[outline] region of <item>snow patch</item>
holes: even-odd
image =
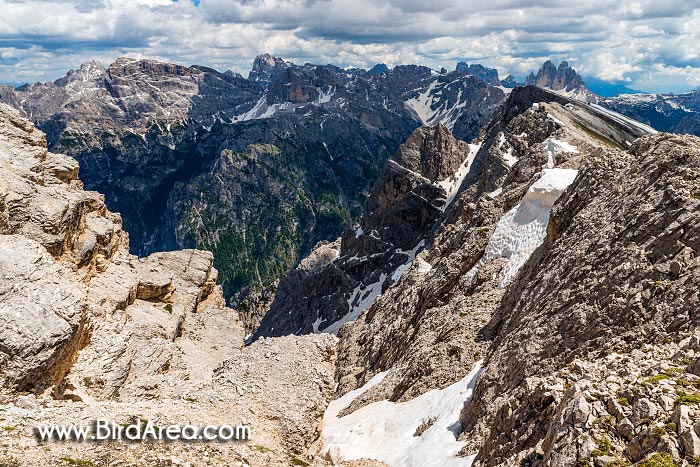
[[[262,96],[258,101],[253,108],[246,112],[233,117],[229,120],[234,123],[257,119],[264,119],[269,118],[276,114],[278,111],[291,110],[295,109],[295,104],[290,102],[279,103],[268,105],[266,101],[266,96]]]
[[[399,278],[400,279],[404,272],[410,268],[414,261],[418,250],[424,246],[426,240],[421,240],[412,250],[408,251],[397,249],[395,253],[403,254],[407,254],[408,258],[402,265],[398,266],[394,272],[391,277],[392,282],[396,282]]]
[[[387,277],[386,273],[382,273],[379,280],[366,287],[361,284],[355,289],[348,300],[349,311],[343,317],[326,328],[321,331],[326,333],[336,334],[342,325],[357,319],[361,313],[372,305],[381,294],[382,287]],[[352,304],[358,300],[357,306]]]
[[[565,124],[560,120],[555,117],[550,113],[548,113],[548,118],[554,122],[561,127],[565,127]]]
[[[472,163],[481,147],[481,143],[477,144],[469,144],[469,153],[467,157],[457,170],[452,176],[440,181],[435,184],[444,189],[446,193],[445,204],[440,208],[444,212],[453,201],[469,171]]]
[[[491,192],[487,193],[491,198],[495,198],[499,196],[503,191],[503,189],[504,188],[500,187],[495,190]]]
[[[322,318],[317,314],[317,319],[314,321],[313,326],[313,333],[317,334],[321,331],[319,331],[319,327],[322,322]]]
[[[407,100],[405,104],[416,113],[422,123],[427,124],[431,121],[434,116],[435,112],[432,107],[434,100],[432,93],[437,84],[437,81],[433,81],[425,91],[421,93],[416,97]]]
[[[314,104],[320,104],[329,103],[334,95],[335,95],[335,87],[331,88],[326,92],[325,90],[319,90],[319,94],[318,98],[314,101]]]
[[[567,142],[559,140],[552,138],[547,138],[544,142],[545,148],[548,158],[547,164],[543,168],[550,169],[554,168],[555,164],[554,154],[563,153],[567,152],[572,153],[579,153],[577,147],[572,145]]]
[[[482,259],[469,271],[468,276],[473,277],[482,265],[497,258],[503,258],[507,260],[503,267],[504,276],[500,286],[504,287],[508,285],[533,252],[546,239],[546,231],[552,206],[564,191],[575,179],[578,171],[573,169],[545,169],[540,179],[531,186],[519,204],[505,214],[498,222],[494,232],[489,240]]]
[[[475,456],[456,457],[463,444],[456,439],[461,430],[459,419],[461,410],[470,402],[476,381],[482,370],[482,361],[478,361],[472,368],[469,374],[459,381],[444,389],[433,389],[407,402],[397,403],[386,401],[375,402],[363,407],[344,417],[338,417],[339,413],[357,397],[382,381],[387,372],[378,374],[364,386],[330,403],[324,415],[322,434],[323,446],[322,455],[329,457],[334,464],[364,458],[376,459],[394,467],[424,467],[429,466],[452,467],[471,467]],[[414,436],[417,428],[431,420],[435,421],[418,436]]]

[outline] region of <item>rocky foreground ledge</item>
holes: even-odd
[[[0,466],[90,465],[176,465],[241,466],[324,465],[323,461],[306,458],[306,453],[318,435],[318,423],[334,391],[335,336],[325,335],[264,339],[244,349],[244,332],[236,313],[225,306],[210,253],[196,250],[172,251],[141,258],[128,254],[128,236],[121,228],[121,216],[107,211],[101,194],[82,190],[75,159],[48,152],[45,136],[11,107],[0,104]],[[195,425],[250,424],[252,440],[234,443],[38,443],[31,430],[38,425],[86,425],[99,417],[125,425],[139,419],[150,420],[160,426],[189,423]]]

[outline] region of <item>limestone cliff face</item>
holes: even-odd
[[[557,67],[548,59],[538,71],[536,75],[532,72],[526,79],[525,85],[531,85],[551,90],[563,95],[587,102],[597,102],[599,98],[589,91],[581,76],[564,60]]]
[[[669,452],[676,458],[683,453],[695,456],[698,448],[678,438],[688,435],[685,427],[668,430],[651,443],[649,437],[654,426],[672,418],[673,405],[683,387],[672,383],[664,396],[642,380],[666,372],[678,381],[696,379],[682,359],[693,357],[696,344],[683,338],[697,331],[700,269],[697,254],[700,244],[700,204],[697,198],[700,175],[700,139],[670,135],[659,135],[639,138],[628,152],[606,151],[594,153],[569,191],[554,208],[545,241],[525,267],[519,281],[511,286],[486,329],[486,336],[493,336],[489,357],[465,421],[489,431],[479,455],[481,465],[515,465],[525,457],[542,465],[568,465],[592,456],[597,437],[606,437],[614,443],[610,456],[621,456],[635,462],[656,451]],[[620,365],[626,357],[631,365],[627,374],[634,377],[617,384],[624,395],[615,395],[614,385],[597,382],[614,371],[604,370],[603,357],[611,365]],[[553,388],[557,383],[546,376],[565,369],[577,359],[591,363],[581,375],[560,375],[560,381],[576,381],[577,386],[568,391]],[[611,430],[590,431],[585,418],[612,419]],[[591,393],[590,383],[599,390],[600,402],[588,408],[583,402]],[[634,410],[616,409],[618,398],[626,397]],[[659,345],[648,349],[649,357],[633,353],[647,343]],[[643,424],[640,414],[642,404],[648,409],[651,420]],[[556,437],[549,421],[560,424]],[[630,433],[623,430],[625,422],[634,427]],[[567,411],[582,420],[567,418]]]
[[[262,341],[244,349],[244,330],[235,311],[225,306],[211,252],[195,250],[172,251],[141,258],[129,253],[128,236],[121,228],[121,216],[107,211],[102,194],[83,190],[75,159],[47,151],[46,137],[15,110],[0,103],[0,425],[13,427],[14,432],[4,431],[1,465],[56,465],[66,457],[96,464],[115,460],[127,465],[161,465],[173,456],[184,457],[189,462],[223,466],[242,461],[254,466],[287,465],[295,455],[303,459],[317,436],[318,422],[333,392],[335,338],[328,335]],[[249,444],[160,446],[145,442],[125,451],[118,444],[93,445],[83,443],[39,445],[28,435],[37,423],[73,425],[99,417],[128,425],[141,416],[160,424],[251,424],[256,435]]]

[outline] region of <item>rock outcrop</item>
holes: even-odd
[[[182,464],[278,466],[294,463],[325,465],[324,461],[307,456],[318,434],[319,421],[334,391],[335,337],[328,335],[266,339],[244,348],[244,330],[235,311],[225,306],[211,252],[196,250],[171,251],[140,258],[129,253],[128,236],[121,228],[121,217],[106,209],[103,196],[83,189],[75,159],[47,151],[46,136],[10,107],[0,103],[0,370],[0,424],[2,428],[1,465],[57,465],[67,459],[87,465],[118,462],[122,465],[177,465]],[[120,443],[37,443],[32,434],[38,422],[48,425],[77,425],[98,418],[126,425],[145,418],[160,425],[250,424],[253,434],[249,443],[205,444],[138,443],[125,450]]]
[[[558,414],[585,396],[572,394],[585,388],[582,379],[566,394],[550,398],[536,380],[563,370],[575,359],[593,362],[601,373],[589,376],[591,385],[615,372],[604,368],[603,357],[616,364],[620,354],[629,354],[638,371],[628,386],[619,386],[638,414],[632,414],[633,431],[609,455],[623,455],[635,463],[653,451],[669,452],[676,457],[684,450],[675,437],[664,444],[645,442],[643,430],[669,421],[674,404],[684,403],[679,397],[682,386],[670,387],[664,416],[656,406],[659,396],[637,380],[646,375],[653,378],[655,370],[660,373],[669,365],[672,376],[684,379],[685,368],[676,360],[693,356],[687,352],[671,357],[684,337],[697,328],[698,293],[697,289],[700,205],[696,196],[700,174],[700,140],[670,135],[647,136],[636,141],[628,153],[608,151],[593,154],[569,192],[562,198],[553,211],[545,242],[526,266],[518,282],[511,286],[485,332],[494,338],[488,361],[476,389],[474,402],[466,419],[467,425],[486,425],[490,431],[478,457],[482,465],[517,465],[528,447],[533,449],[527,454],[543,460],[542,465],[561,465],[561,441],[548,435]],[[584,416],[583,426],[570,420],[561,429],[571,432],[567,456],[596,457],[588,446],[596,443]],[[647,342],[663,344],[656,352],[667,353],[662,362],[634,354]],[[594,406],[590,421],[612,415]],[[614,401],[615,395],[608,390],[607,396]],[[538,423],[533,419],[548,415]]]
[[[498,86],[500,82],[497,69],[484,67],[483,65],[477,64],[468,64],[464,62],[459,62],[456,67],[456,71],[461,72],[465,72],[478,78],[491,85]]]

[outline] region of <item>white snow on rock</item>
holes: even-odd
[[[510,168],[518,162],[519,158],[513,155],[513,147],[509,145],[506,152],[502,154],[503,159]],[[507,142],[504,132],[500,132],[498,136],[499,136],[499,144],[498,149],[502,149]]]
[[[422,123],[429,126],[434,126],[438,124],[442,124],[452,131],[456,122],[460,116],[460,110],[466,106],[466,102],[463,99],[463,89],[458,89],[458,93],[454,104],[451,106],[447,100],[441,101],[441,96],[445,89],[452,85],[459,82],[458,80],[448,83],[440,83],[439,80],[434,80],[427,88],[416,96],[404,102],[405,106],[413,111]]]
[[[338,331],[343,324],[356,320],[362,312],[371,306],[381,294],[382,287],[387,277],[386,273],[382,273],[378,281],[366,287],[362,285],[357,286],[348,300],[349,312],[340,319],[321,331],[325,333],[337,334]]]
[[[331,102],[332,98],[335,94],[335,87],[330,87],[329,85],[329,90],[327,91],[324,89],[319,89],[319,94],[318,98],[314,101],[314,104],[322,104]]]
[[[555,161],[554,154],[569,152],[570,153],[575,153],[579,152],[576,146],[574,146],[567,142],[552,138],[547,138],[544,142],[545,148],[548,158],[548,163],[542,168],[551,169],[555,167]]]
[[[435,115],[435,110],[431,109],[434,102],[434,98],[432,94],[438,82],[434,80],[427,89],[414,98],[408,99],[405,103],[406,106],[414,111],[423,124],[430,124],[430,123]]]
[[[251,110],[231,118],[231,123],[240,122],[257,119],[264,119],[269,118],[279,111],[289,110],[293,110],[297,107],[295,104],[290,102],[278,103],[268,105],[266,101],[266,96],[262,96]]]
[[[455,456],[464,445],[456,440],[461,430],[459,419],[460,412],[471,399],[474,386],[482,368],[482,361],[478,361],[473,367],[469,374],[461,380],[444,389],[434,389],[412,400],[400,403],[385,401],[374,402],[340,418],[337,415],[357,397],[384,379],[386,372],[378,374],[364,386],[330,403],[324,415],[322,432],[323,446],[322,455],[327,456],[335,464],[345,461],[367,458],[379,460],[393,467],[470,467],[475,456],[463,457]],[[419,436],[414,436],[417,428],[431,420],[435,421]]]
[[[404,272],[410,268],[414,261],[418,250],[424,246],[426,240],[421,240],[412,250],[408,251],[397,249],[395,252],[405,254],[409,257],[402,265],[398,266],[394,272],[391,277],[392,281],[395,282],[402,276]]]
[[[537,247],[543,242],[546,236],[546,231],[552,206],[564,191],[575,179],[578,171],[573,169],[556,169],[544,169],[541,178],[531,186],[519,204],[509,211],[499,220],[486,248],[483,257],[468,274],[474,276],[481,265],[497,258],[506,258],[506,263],[503,267],[504,275],[500,287],[507,286]]]
[[[445,199],[445,203],[441,209],[443,212],[450,206],[469,171],[474,160],[481,146],[481,143],[477,144],[469,144],[469,153],[467,157],[457,170],[452,176],[438,182],[435,184],[445,190],[447,195]]]
[[[503,189],[504,188],[500,187],[495,190],[491,192],[487,193],[491,198],[495,198],[499,196],[503,191]]]

